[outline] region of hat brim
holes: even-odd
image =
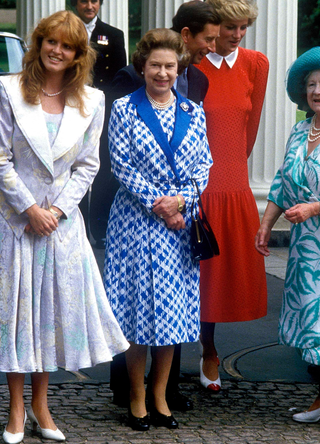
[[[287,76],[286,83],[286,87],[288,95],[291,101],[297,104],[299,109],[306,111],[311,111],[307,101],[306,89],[305,80],[306,76],[312,71],[316,70],[320,70],[320,46],[311,49],[302,54],[292,65],[289,69]]]

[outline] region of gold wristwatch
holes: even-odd
[[[176,195],[178,202],[178,210],[181,214],[185,208],[185,205],[183,205],[179,196],[177,195]]]

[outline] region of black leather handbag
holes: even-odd
[[[201,217],[199,213],[194,215],[194,198],[191,207],[191,215],[192,219],[191,228],[191,248],[194,259],[197,261],[209,259],[220,254],[219,247],[216,238],[208,221],[204,212],[202,204],[200,192],[196,180],[192,178],[192,183],[196,188],[198,196],[198,204],[201,210]]]

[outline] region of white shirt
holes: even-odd
[[[96,24],[97,18],[97,16],[95,16],[93,20],[88,23],[84,23],[85,26],[88,34],[88,42],[90,42],[91,36]]]
[[[206,55],[206,56],[211,63],[218,69],[220,69],[222,63],[224,58],[230,68],[232,68],[235,63],[237,59],[238,53],[238,48],[233,52],[231,52],[228,56],[224,57],[216,53],[210,53]]]

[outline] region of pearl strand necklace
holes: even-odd
[[[157,109],[162,110],[167,108],[170,106],[171,106],[175,99],[175,97],[171,90],[170,91],[170,97],[167,102],[163,103],[160,103],[156,101],[150,95],[146,90],[146,93],[147,97],[152,106]]]
[[[63,90],[60,91],[56,93],[50,93],[46,92],[42,87],[41,89],[42,91],[45,96],[49,97],[53,97],[57,96],[62,93]]]
[[[315,124],[316,120],[316,114],[314,114],[314,115],[311,122],[309,131],[308,136],[308,140],[310,143],[314,142],[320,138],[320,128],[316,128]]]

